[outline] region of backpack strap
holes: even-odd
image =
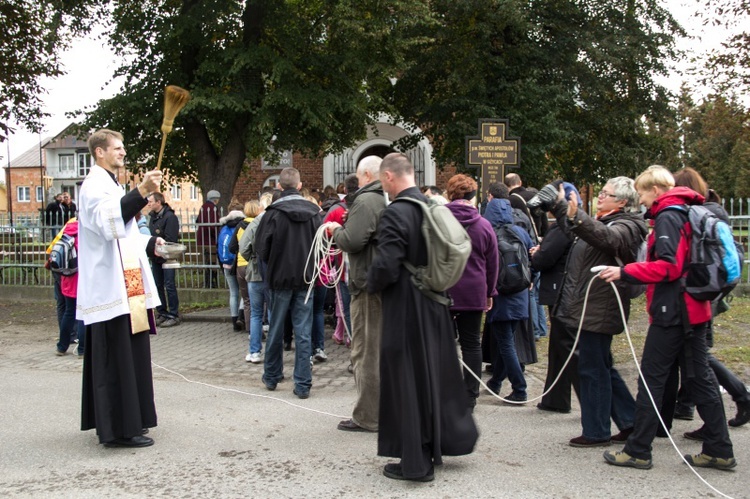
[[[526,208],[526,214],[530,221],[532,229],[534,232],[535,237],[535,241],[539,241],[539,234],[535,223],[530,211],[527,206],[526,200],[521,196],[517,193],[512,193],[511,195],[515,196],[521,200]]]

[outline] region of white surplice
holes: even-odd
[[[140,266],[145,296],[145,307],[150,310],[160,304],[152,274],[145,250],[150,237],[139,232],[136,221],[132,219],[126,224],[122,217],[120,200],[126,193],[115,183],[109,173],[102,167],[93,165],[80,190],[78,209],[79,230],[77,312],[75,317],[86,325],[105,321],[131,312],[125,283],[123,255],[137,259]]]

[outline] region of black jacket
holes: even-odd
[[[308,287],[307,281],[312,279],[313,267],[305,268],[308,255],[318,228],[322,224],[323,214],[317,205],[303,198],[295,188],[282,191],[281,197],[267,208],[256,233],[255,247],[258,258],[266,264],[264,280],[271,290],[293,289],[291,290],[302,290]]]
[[[575,237],[568,256],[561,290],[557,304],[552,314],[568,327],[577,328],[582,314],[584,315],[583,330],[605,334],[620,334],[624,328],[616,295],[610,284],[596,277],[590,288],[586,310],[583,314],[583,304],[589,282],[595,275],[590,271],[591,267],[602,265],[617,266],[616,256],[625,263],[632,262],[641,243],[648,233],[648,227],[640,213],[620,212],[611,213],[597,220],[579,209],[572,223],[567,217],[567,203],[560,202],[553,208],[558,224],[563,224]],[[630,300],[622,299],[626,319],[629,315]]]
[[[153,236],[162,238],[166,241],[176,243],[179,239],[179,234],[180,226],[179,221],[173,210],[168,204],[164,204],[162,210],[158,213],[151,212],[149,220],[149,230]],[[164,258],[158,257],[153,258],[154,263],[160,264],[165,262]]]
[[[557,300],[561,287],[568,254],[574,237],[561,226],[555,223],[549,227],[546,235],[542,241],[539,248],[534,254],[531,259],[532,268],[540,273],[539,302],[543,305],[554,305]]]

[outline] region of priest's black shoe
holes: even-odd
[[[104,446],[109,448],[126,447],[145,447],[150,446],[154,444],[154,440],[149,437],[141,436],[140,435],[129,438],[124,438],[116,439],[112,441],[104,443]]]
[[[405,480],[421,482],[428,482],[434,480],[434,471],[432,466],[427,474],[421,477],[406,477],[403,475],[402,468],[400,463],[390,463],[385,465],[383,472],[384,476],[392,479],[401,480]]]

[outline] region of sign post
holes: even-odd
[[[480,119],[479,124],[479,136],[466,137],[467,167],[480,167],[480,175],[482,186],[482,198],[484,198],[487,186],[492,182],[503,181],[506,173],[506,168],[518,168],[520,164],[520,137],[507,137],[508,120],[494,119]]]

